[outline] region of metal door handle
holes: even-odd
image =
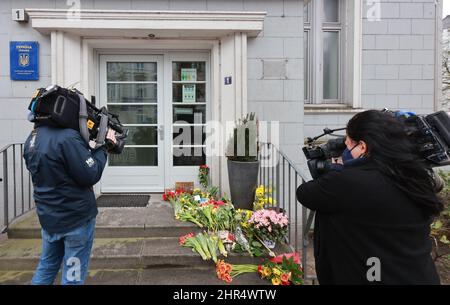
[[[164,140],[164,125],[159,125],[157,128],[161,142],[162,141]]]

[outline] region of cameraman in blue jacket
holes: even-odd
[[[52,285],[62,263],[62,284],[83,284],[87,275],[95,228],[95,220],[98,213],[93,187],[100,179],[107,160],[107,151],[103,146],[95,150],[91,150],[89,146],[77,130],[55,126],[51,124],[35,123],[35,127],[25,142],[24,155],[27,167],[31,174],[34,188],[34,198],[40,223],[42,227],[42,252],[39,263],[31,283],[37,285]],[[106,138],[116,143],[114,131],[109,129]]]

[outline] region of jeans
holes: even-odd
[[[49,285],[53,284],[60,268],[63,262],[62,278],[61,285],[83,285],[87,275],[94,236],[95,228],[95,217],[81,226],[67,233],[62,234],[54,233],[50,233],[42,229],[42,252],[39,263],[32,280],[32,285]]]

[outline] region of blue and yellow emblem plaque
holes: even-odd
[[[10,41],[10,74],[11,80],[39,80],[39,43],[36,41]]]

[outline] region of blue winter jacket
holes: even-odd
[[[34,129],[25,142],[24,155],[27,167],[31,174],[34,188],[34,197],[41,226],[49,233],[66,233],[81,225],[96,216],[98,212],[95,197],[92,186],[100,180],[108,155],[103,147],[92,152],[77,130],[58,128],[47,126],[42,126]]]

